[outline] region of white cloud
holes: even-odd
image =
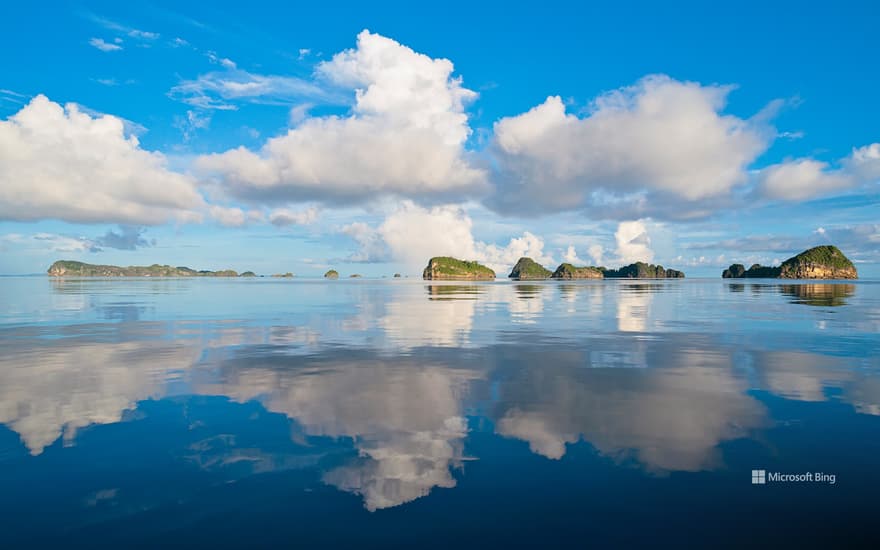
[[[330,101],[334,98],[320,87],[313,83],[296,77],[257,74],[235,68],[235,64],[231,60],[218,58],[218,62],[227,70],[206,73],[193,80],[183,80],[169,91],[169,97],[195,107],[220,110],[237,110],[236,102],[282,105],[295,103],[304,98],[313,98]]]
[[[225,207],[217,205],[212,205],[209,209],[211,216],[222,225],[229,227],[239,227],[244,225],[249,220],[246,212],[240,208],[236,207]]]
[[[186,116],[175,116],[173,126],[181,131],[184,141],[189,141],[198,130],[208,128],[212,117],[208,114],[193,110],[187,110]]]
[[[586,263],[581,259],[579,258],[575,249],[574,245],[569,245],[566,251],[563,256],[563,261],[575,265],[583,265]]]
[[[296,211],[285,208],[278,208],[269,213],[269,222],[279,227],[291,225],[309,225],[317,221],[319,213],[318,209],[314,207],[310,207],[304,210]]]
[[[854,148],[851,154],[839,161],[839,168],[832,168],[829,163],[809,158],[795,159],[772,165],[760,170],[758,192],[765,197],[790,201],[800,201],[822,196],[827,196],[862,185],[873,183],[880,177],[880,143],[875,143],[859,148]]]
[[[311,54],[311,50],[308,48],[300,48],[298,51],[298,60],[302,60]]]
[[[0,249],[7,249],[10,245],[27,250],[79,253],[84,252],[90,252],[94,250],[94,241],[85,237],[78,237],[42,232],[28,235],[14,233],[0,236]]]
[[[774,133],[757,122],[722,114],[730,87],[677,81],[661,74],[643,78],[634,85],[602,95],[592,103],[589,115],[582,118],[567,113],[562,98],[554,96],[524,114],[502,119],[495,123],[495,146],[501,171],[495,205],[503,211],[545,212],[577,209],[590,204],[597,193],[632,201],[641,199],[638,193],[655,193],[689,201],[699,201],[725,195],[736,186],[747,181],[747,168],[766,148]]]
[[[198,164],[205,171],[216,174],[231,193],[242,197],[284,201],[310,199],[341,203],[371,200],[380,195],[456,197],[479,191],[485,183],[485,172],[472,166],[465,157],[464,144],[471,132],[463,106],[477,95],[462,86],[460,79],[452,77],[453,65],[446,59],[432,59],[390,39],[365,31],[359,34],[357,48],[344,51],[318,66],[317,73],[333,85],[355,89],[356,97],[351,115],[306,118],[285,135],[268,140],[258,153],[242,147],[224,153],[200,157]]]
[[[616,249],[619,263],[626,265],[639,261],[650,263],[654,259],[654,254],[650,247],[651,241],[644,221],[629,221],[620,223],[615,233]]]
[[[110,115],[91,116],[74,104],[60,105],[39,94],[15,115],[0,123],[0,219],[22,221],[53,219],[84,223],[106,222],[154,225],[171,220],[192,221],[199,217],[194,211],[204,204],[191,178],[167,169],[165,157],[159,153],[142,150],[136,136],[126,136],[124,120]]]
[[[861,181],[870,182],[880,179],[880,143],[874,143],[870,145],[855,149],[849,157],[843,161],[844,166],[846,170]]]
[[[155,246],[155,239],[148,240],[144,236],[145,228],[137,226],[120,225],[118,232],[111,229],[104,234],[94,238],[83,236],[67,235],[43,232],[26,235],[14,233],[0,236],[0,250],[6,250],[12,246],[25,251],[74,253],[100,252],[105,248],[111,248],[119,250],[134,250],[140,248]]]
[[[303,103],[292,107],[289,113],[289,123],[291,127],[296,126],[308,118],[308,111],[315,106],[311,103]]]
[[[529,256],[537,262],[549,266],[553,265],[554,259],[543,251],[544,243],[542,239],[526,231],[520,237],[512,238],[507,245],[501,246],[476,240],[472,233],[473,220],[459,207],[452,205],[424,208],[405,200],[397,210],[388,216],[378,228],[372,229],[364,224],[359,224],[355,227],[349,226],[348,232],[363,247],[353,256],[362,261],[386,261],[388,257],[413,269],[423,268],[430,257],[447,255],[467,260],[476,260],[495,270],[498,277],[504,277],[511,266],[522,256]]]
[[[159,38],[160,34],[158,33],[136,29],[131,29],[128,33],[129,37],[148,40],[154,40]]]
[[[597,244],[592,244],[588,249],[588,253],[596,264],[600,266],[603,265],[604,253],[604,249],[601,245]]]
[[[387,245],[378,231],[364,222],[355,222],[342,227],[342,233],[352,238],[358,245],[358,250],[347,258],[350,262],[374,262],[387,261],[389,258],[389,250]]]
[[[838,171],[828,171],[828,163],[810,159],[799,159],[799,160],[773,165],[761,171],[760,182],[762,194],[770,198],[799,201],[848,188],[852,185],[853,181],[849,176]]]
[[[122,50],[122,46],[112,43],[107,42],[100,38],[94,38],[94,37],[89,40],[89,44],[94,47],[102,51],[106,52]]]

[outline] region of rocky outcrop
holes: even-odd
[[[755,264],[745,271],[742,264],[734,264],[722,272],[722,278],[771,278],[794,279],[857,279],[858,275],[855,266],[837,247],[830,245],[822,245],[807,250],[786,260],[778,267],[769,267]]]
[[[857,279],[858,275],[855,266],[837,247],[830,245],[825,245],[812,248],[784,261],[781,266],[779,277],[787,279]]]
[[[47,272],[49,276],[58,277],[237,277],[238,273],[233,270],[210,271],[206,270],[197,271],[187,267],[177,267],[155,264],[148,266],[132,266],[124,267],[111,265],[89,264],[83,262],[62,260],[52,263]]]
[[[724,278],[744,278],[746,272],[745,268],[743,264],[732,264],[731,266],[723,271],[722,276]]]
[[[516,263],[508,277],[517,280],[540,280],[549,278],[553,273],[528,257],[521,257]]]
[[[337,271],[335,270],[331,269],[324,273],[324,278],[329,279],[338,279],[339,275]]]
[[[495,278],[495,272],[489,268],[473,261],[465,261],[450,257],[434,257],[429,260],[428,264],[423,272],[423,279],[428,280],[491,280]]]
[[[551,278],[556,279],[602,279],[604,276],[602,272],[599,268],[591,267],[576,267],[569,263],[562,263],[552,274]]]
[[[604,269],[604,276],[608,278],[685,278],[684,272],[673,269],[667,269],[660,265],[650,264],[643,262],[636,262],[636,263],[625,266],[615,270]]]

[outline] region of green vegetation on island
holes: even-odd
[[[521,257],[516,263],[508,277],[509,278],[520,280],[537,280],[550,278],[552,272],[528,257]]]
[[[256,277],[257,275],[252,271],[245,271],[238,276],[243,277]]]
[[[400,278],[401,276],[401,274],[399,273],[394,273],[393,277],[396,278]]]
[[[754,264],[747,271],[742,264],[733,264],[722,272],[722,278],[771,278],[794,279],[857,279],[858,275],[855,266],[838,248],[832,245],[823,245],[814,247],[786,260],[778,267],[770,267]]]
[[[423,279],[428,280],[491,280],[495,278],[495,272],[489,268],[474,261],[465,261],[450,257],[434,257],[429,260],[427,267],[423,270]]]
[[[614,270],[615,269],[598,268],[603,271],[604,278],[685,278],[684,272],[672,269],[667,269],[660,265],[650,264],[643,262],[637,262]]]
[[[338,279],[339,275],[337,271],[333,269],[330,269],[324,274],[324,278],[331,279]]]
[[[355,273],[350,275],[349,274],[349,278],[361,278],[362,276],[361,274]]]
[[[287,272],[283,273],[273,274],[272,277],[279,278],[293,278],[294,274],[291,272]]]
[[[600,268],[592,267],[576,267],[569,263],[561,263],[558,267],[552,274],[551,278],[556,279],[603,279],[603,273]]]
[[[233,270],[210,271],[206,270],[197,271],[187,267],[174,267],[167,265],[154,264],[149,266],[133,266],[123,267],[111,265],[104,265],[90,264],[77,261],[62,260],[52,263],[47,272],[49,276],[58,277],[237,277],[238,273]]]

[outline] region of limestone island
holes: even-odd
[[[423,279],[428,280],[491,280],[495,279],[495,272],[489,268],[474,261],[465,261],[450,257],[434,257],[429,260],[427,267],[423,270]]]
[[[650,264],[643,262],[638,262],[622,267],[617,270],[600,267],[605,278],[649,278],[654,279],[661,278],[685,278],[684,272],[673,269],[667,269],[660,265]]]
[[[778,267],[770,267],[754,264],[747,271],[743,264],[733,264],[722,272],[722,278],[769,278],[792,279],[857,279],[858,275],[855,266],[838,248],[832,245],[822,245],[807,250],[786,260]]]
[[[603,279],[603,273],[600,268],[592,267],[576,267],[569,263],[561,263],[552,274],[550,278],[557,279]]]
[[[293,278],[294,274],[291,272],[287,272],[283,273],[277,273],[272,275],[272,277],[277,278]]]
[[[333,269],[329,269],[324,275],[324,278],[329,279],[338,279],[339,275],[337,271]]]
[[[517,262],[508,276],[508,278],[519,280],[541,280],[549,278],[552,272],[528,257],[521,257]]]
[[[149,266],[132,266],[124,267],[109,265],[98,265],[75,261],[61,260],[53,263],[47,271],[48,275],[54,277],[239,277],[238,273],[233,270],[210,271],[204,270],[197,271],[187,267],[174,267],[167,265],[154,264]]]

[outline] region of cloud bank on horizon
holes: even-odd
[[[429,255],[445,254],[483,261],[500,271],[525,254],[550,265],[558,260],[599,263],[654,260],[651,231],[669,224],[703,223],[722,213],[841,197],[876,195],[880,168],[880,143],[854,144],[851,154],[833,163],[806,156],[763,165],[760,159],[781,135],[772,122],[782,102],[770,97],[762,109],[743,118],[726,112],[733,85],[703,84],[654,73],[593,98],[586,109],[574,112],[558,94],[526,110],[491,122],[491,129],[472,127],[472,110],[479,100],[448,59],[430,57],[388,37],[365,30],[357,35],[356,45],[315,64],[311,78],[263,75],[241,69],[235,61],[209,53],[218,70],[176,84],[167,97],[191,106],[189,131],[207,127],[211,111],[234,109],[237,101],[272,103],[290,108],[287,130],[231,149],[185,156],[145,149],[123,117],[93,112],[75,103],[60,104],[42,93],[23,101],[19,110],[0,123],[0,222],[54,220],[75,224],[120,224],[120,232],[94,238],[44,237],[41,242],[62,243],[52,250],[95,251],[106,247],[128,250],[150,245],[141,237],[142,227],[215,223],[225,227],[315,227],[331,211],[364,212],[364,218],[326,228],[327,232],[348,237],[353,251],[337,260],[351,262],[394,262],[415,268]],[[475,238],[473,216],[520,221],[522,226],[557,215],[572,215],[589,222],[617,224],[613,235],[603,243],[557,236],[554,249],[532,230],[508,231],[503,246]],[[862,237],[859,246],[880,241],[875,224],[850,227],[850,235]],[[121,53],[123,43],[94,39],[89,43],[103,53]],[[17,234],[0,238],[0,247],[31,240]],[[328,113],[314,107],[347,104],[346,110]],[[144,36],[128,33],[127,37],[154,42],[160,35]]]

